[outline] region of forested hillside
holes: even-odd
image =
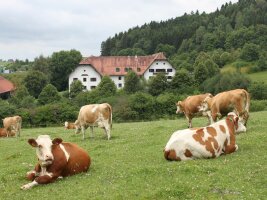
[[[102,55],[143,55],[152,54],[158,52],[164,52],[176,68],[190,68],[190,65],[194,64],[195,59],[201,51],[208,52],[216,64],[221,67],[236,60],[241,59],[247,61],[258,61],[261,57],[266,63],[267,37],[267,0],[239,0],[239,2],[234,4],[230,2],[223,5],[213,13],[208,14],[204,12],[200,13],[196,11],[189,14],[186,13],[182,16],[162,22],[154,22],[130,29],[126,32],[119,33],[103,42],[101,46],[101,51]],[[247,49],[254,49],[255,51],[249,55],[244,52]]]

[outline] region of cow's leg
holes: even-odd
[[[85,138],[85,127],[83,126],[82,125],[81,129],[83,137],[83,141]]]
[[[188,128],[192,128],[192,118],[191,118],[187,115],[186,114],[186,119],[187,119],[189,123]]]
[[[41,166],[38,164],[37,164],[34,169],[34,170],[27,172],[26,178],[31,181],[32,181],[37,177],[40,175],[41,170]]]
[[[94,127],[92,126],[90,126],[91,137],[94,137],[94,133],[93,130],[94,132]]]
[[[234,144],[236,145],[229,145],[225,146],[224,152],[225,154],[229,154],[234,152],[238,150],[238,145]]]
[[[111,136],[110,135],[110,128],[108,127],[106,127],[104,128],[108,139],[109,140]]]
[[[59,176],[58,174],[47,173],[46,175],[40,176],[36,178],[35,179],[35,180],[30,183],[26,184],[21,187],[21,189],[26,190],[32,188],[34,186],[41,184],[46,184],[54,182]]]

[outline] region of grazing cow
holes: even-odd
[[[112,126],[112,110],[111,106],[107,103],[102,103],[104,104],[94,104],[82,106],[79,113],[78,118],[75,123],[76,128],[76,132],[74,133],[79,133],[81,130],[83,135],[83,139],[85,139],[85,130],[89,127],[90,127],[92,135],[93,135],[93,128],[94,126],[98,126],[104,129],[108,139],[109,140],[111,136],[110,135],[110,130]]]
[[[235,112],[240,118],[240,119],[245,125],[246,126],[247,121],[249,117],[250,97],[247,91],[243,89],[236,89],[234,90],[227,91],[217,94],[216,96],[212,97],[206,97],[202,103],[200,110],[205,112],[210,111],[211,115],[209,116],[210,118],[211,123],[214,123],[217,119],[217,117],[220,118],[227,115],[227,113],[231,112]]]
[[[7,117],[3,119],[3,125],[4,127],[7,131],[7,137],[9,137],[9,134],[10,136],[13,129],[16,133],[16,136],[20,136],[21,126],[22,122],[22,118],[19,116],[14,116],[12,117]]]
[[[76,129],[75,124],[76,123],[73,123],[66,121],[64,124],[65,129]]]
[[[8,137],[7,130],[4,128],[0,128],[0,137]],[[8,135],[11,136],[15,136],[15,134],[16,134],[14,130],[11,130],[10,134]]]
[[[177,109],[176,113],[184,113],[185,116],[189,122],[189,128],[192,128],[192,118],[199,114],[206,115],[206,113],[201,112],[200,113],[199,108],[203,100],[207,97],[211,97],[213,96],[209,93],[205,93],[207,94],[193,95],[195,96],[189,96],[185,99],[183,101],[179,101],[176,103]]]
[[[231,112],[228,115],[226,119],[217,122],[209,126],[196,129],[187,129],[181,130],[174,132],[167,144],[164,150],[164,155],[166,159],[171,161],[175,160],[176,161],[188,160],[200,158],[214,158],[219,156],[222,154],[229,154],[233,152],[237,151],[238,147],[235,142],[235,132],[241,132],[246,131],[246,127],[241,123],[239,121],[239,117],[235,113]]]
[[[29,139],[28,142],[30,145],[36,148],[36,152],[38,159],[38,163],[35,167],[33,171],[28,172],[26,178],[32,182],[22,186],[21,189],[29,189],[34,186],[40,184],[46,184],[54,182],[57,178],[62,177],[70,176],[79,173],[86,172],[91,164],[91,160],[87,152],[75,144],[71,143],[63,142],[61,138],[56,138],[52,141],[48,135],[41,135],[36,139]]]

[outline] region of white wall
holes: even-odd
[[[110,77],[114,82],[117,88],[120,89],[124,87],[125,76],[110,76]]]
[[[85,86],[87,90],[91,90],[91,87],[95,87],[99,84],[101,80],[101,76],[100,75],[94,68],[89,65],[85,65],[81,66],[78,66],[69,76],[69,90],[71,84],[74,80],[75,79],[80,80],[84,86]],[[91,81],[92,78],[94,78],[97,80],[95,81]]]
[[[174,76],[176,71],[175,70],[170,64],[168,61],[154,61],[150,67],[145,71],[144,75],[143,75],[146,80],[149,80],[149,78],[156,75],[156,73],[160,73],[158,72],[157,71],[157,70],[164,69],[164,73],[165,72],[167,77],[169,76],[173,77]],[[154,70],[154,72],[150,72],[150,68],[152,70]],[[173,79],[168,79],[168,81],[170,81]]]

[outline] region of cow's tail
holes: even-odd
[[[246,99],[246,104],[245,109],[248,113],[249,112],[250,104],[250,95],[249,94],[245,89],[244,93],[245,91]]]
[[[110,127],[112,130],[112,107],[108,104],[107,103],[110,114],[109,121]]]
[[[250,102],[250,97],[249,93],[245,90],[243,90],[243,94],[245,95],[245,106],[244,113],[242,113],[244,121],[244,125],[246,126],[247,121],[249,117]]]

